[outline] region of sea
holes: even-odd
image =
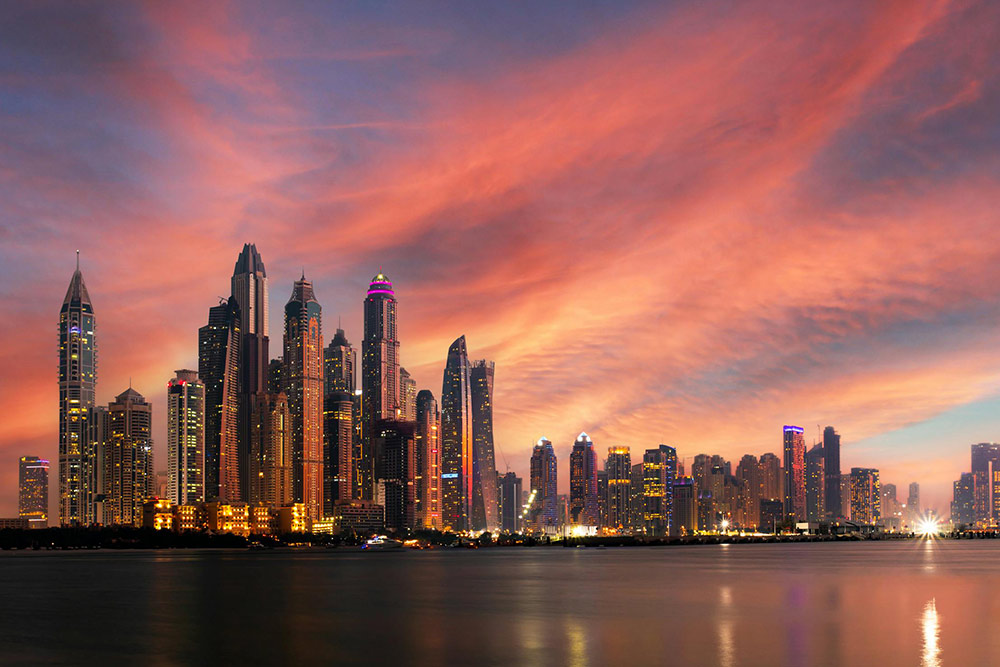
[[[365,552],[344,549],[64,551],[0,552],[0,664],[131,665],[685,665],[829,665],[1000,665],[1000,540],[913,539],[888,541],[599,548],[532,547]]]

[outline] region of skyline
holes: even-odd
[[[243,242],[256,242],[270,271],[272,322],[280,322],[284,296],[303,268],[315,286],[331,333],[336,316],[355,347],[360,344],[363,293],[380,266],[398,292],[400,363],[435,396],[450,341],[464,334],[471,358],[495,360],[497,470],[507,462],[525,480],[533,443],[547,436],[563,468],[578,433],[588,432],[598,449],[626,444],[635,453],[667,443],[681,456],[780,453],[782,424],[802,424],[809,445],[815,425],[833,425],[842,436],[841,468],[876,466],[884,483],[920,483],[925,504],[944,509],[973,443],[1000,440],[999,226],[994,212],[996,64],[987,33],[999,10],[980,3],[797,8],[767,17],[711,3],[662,11],[640,7],[621,14],[589,5],[585,22],[523,8],[519,16],[403,17],[363,38],[337,33],[345,51],[330,53],[306,38],[296,54],[278,48],[307,31],[294,15],[265,31],[265,16],[211,9],[200,26],[183,9],[137,8],[110,17],[97,8],[71,8],[65,23],[33,6],[17,10],[62,47],[37,52],[13,22],[0,31],[3,92],[0,193],[10,205],[0,215],[4,377],[0,397],[13,415],[0,430],[0,515],[15,513],[17,458],[27,454],[57,461],[55,310],[70,277],[76,248],[99,319],[101,406],[132,384],[153,406],[156,461],[165,461],[165,385],[176,369],[197,368],[197,329],[226,286],[234,254]],[[479,50],[459,28],[476,29],[483,50],[513,21],[522,30],[516,47],[449,66],[444,61]],[[175,41],[140,42],[135,27]],[[67,27],[73,18],[93,27],[92,38]],[[318,80],[337,101],[315,99]],[[821,53],[808,48],[820,34],[828,45]],[[541,37],[554,23],[562,28],[550,42]]]

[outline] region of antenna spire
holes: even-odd
[[[80,249],[76,250],[76,270],[79,271],[80,269]]]

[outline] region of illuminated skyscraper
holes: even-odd
[[[670,535],[673,515],[673,489],[676,476],[677,456],[675,448],[661,444],[658,448],[645,450],[643,461],[643,500],[644,504],[643,523],[646,533],[652,535],[663,536]]]
[[[822,444],[816,444],[804,455],[805,469],[806,509],[806,519],[811,522],[820,522],[826,518],[825,501],[825,495],[826,479],[824,467],[824,448]]]
[[[45,528],[48,524],[48,481],[49,461],[35,456],[22,456],[19,462],[19,518],[28,520],[31,527]]]
[[[805,468],[804,456],[805,450],[804,431],[801,427],[785,425],[783,429],[784,475],[784,509],[786,516],[798,521],[806,521]]]
[[[597,482],[597,462],[596,453],[591,438],[585,432],[581,432],[574,444],[570,456],[570,520],[573,525],[598,527],[600,521]]]
[[[411,422],[392,420],[383,420],[376,423],[373,441],[376,459],[376,480],[384,506],[386,527],[399,530],[415,527],[416,511],[414,476],[415,468],[415,424]]]
[[[783,500],[783,478],[780,459],[774,453],[765,453],[760,457],[759,464],[760,498],[770,500]]]
[[[257,464],[250,459],[250,444],[252,437],[252,415],[256,394],[268,392],[269,343],[268,282],[263,261],[254,244],[245,244],[236,262],[231,282],[231,298],[239,307],[240,326],[239,399],[238,461],[222,461],[228,469],[235,463],[239,484],[239,490],[227,491],[227,498],[245,499],[246,489],[250,488],[251,471]],[[220,474],[223,478],[233,473],[228,470]]]
[[[738,511],[736,513],[736,522],[739,527],[746,529],[758,526],[760,513],[760,501],[762,497],[762,486],[760,470],[760,463],[756,456],[748,454],[742,457],[736,469],[736,477],[739,483]]]
[[[608,527],[617,530],[624,530],[631,527],[631,464],[629,448],[625,446],[609,448],[605,468],[607,474],[608,492],[607,509],[608,515]]]
[[[975,484],[973,473],[962,473],[959,480],[955,481],[953,487],[953,500],[951,504],[951,521],[956,526],[975,524],[975,496],[974,492]]]
[[[442,501],[443,524],[448,530],[469,530],[472,516],[473,481],[472,477],[473,453],[471,391],[471,371],[464,336],[460,336],[450,347],[444,372],[441,399]]]
[[[678,477],[673,486],[673,516],[671,526],[671,535],[675,536],[684,535],[690,535],[696,532],[698,523],[698,501],[696,485],[691,477]]]
[[[302,278],[294,283],[292,294],[285,307],[284,353],[283,358],[286,372],[284,380],[292,423],[293,483],[294,500],[305,504],[308,517],[313,520],[322,519],[324,510],[323,493],[323,413],[324,395],[323,374],[324,354],[322,338],[322,318],[321,307],[314,295],[312,283],[306,280],[303,273]]]
[[[823,432],[824,472],[825,481],[824,496],[825,512],[828,518],[834,521],[843,518],[840,494],[840,453],[841,439],[832,426],[827,426]]]
[[[381,420],[394,420],[399,403],[399,341],[397,337],[396,312],[397,303],[391,283],[384,274],[378,273],[371,282],[364,303],[364,337],[362,343],[362,437],[360,457],[361,464],[357,472],[362,499],[371,500],[374,492],[374,479],[373,475],[374,457],[371,440],[375,422]]]
[[[881,496],[879,482],[879,473],[878,469],[858,468],[852,468],[850,475],[851,511],[851,522],[866,525],[877,525],[881,518]]]
[[[416,396],[417,392],[416,383],[406,369],[401,367],[399,372],[400,374],[400,391],[399,406],[397,410],[398,419],[411,422],[416,421]]]
[[[105,505],[105,523],[120,524],[141,526],[144,500],[153,495],[155,476],[153,464],[153,445],[151,433],[152,406],[137,392],[130,387],[118,396],[108,407],[108,431],[105,445],[107,452],[107,467],[109,475]]]
[[[248,502],[276,507],[285,507],[295,503],[293,473],[295,465],[293,455],[292,417],[286,394],[282,392],[277,394],[269,393],[259,393],[255,396],[252,414],[251,463],[251,485],[246,493]]]
[[[631,470],[630,493],[630,504],[631,510],[629,527],[636,531],[645,532],[644,516],[645,514],[644,489],[645,481],[643,464],[641,461],[633,464]]]
[[[324,357],[324,381],[327,393],[338,391],[345,392],[353,395],[355,391],[355,372],[356,356],[355,351],[347,339],[343,329],[338,328],[326,349]]]
[[[531,493],[529,497],[533,498],[528,514],[529,523],[532,530],[537,533],[554,532],[558,527],[557,478],[557,458],[551,442],[545,438],[541,438],[534,447],[530,463],[531,485]]]
[[[522,479],[518,477],[512,472],[508,472],[502,475],[498,474],[499,500],[501,519],[501,530],[505,533],[518,533],[522,531],[521,518],[523,509],[521,500],[522,490]]]
[[[198,330],[199,349],[198,376],[205,386],[205,501],[212,502],[218,500],[225,502],[237,502],[240,498],[238,457],[240,389],[240,350],[241,316],[236,300],[231,298],[209,309],[208,324]]]
[[[416,501],[418,523],[424,527],[441,530],[442,526],[441,493],[441,473],[440,414],[437,403],[431,391],[422,389],[416,396],[416,424],[415,439]]]
[[[205,501],[205,433],[204,429],[205,409],[205,388],[195,371],[183,369],[175,371],[175,377],[167,383],[167,421],[168,497],[176,505],[193,505]]]
[[[78,251],[77,264],[60,310],[59,327],[59,520],[62,525],[91,523],[94,519],[91,502],[93,473],[88,464],[94,457],[86,440],[88,411],[94,407],[97,372],[96,320],[94,310],[80,269]]]
[[[470,373],[471,408],[473,452],[472,471],[472,529],[477,530],[486,530],[494,532],[498,529],[499,523],[497,514],[496,475],[493,428],[493,407],[494,365],[492,361],[480,360],[472,362]]]
[[[353,395],[345,391],[335,390],[326,394],[324,401],[324,492],[325,516],[334,516],[334,504],[338,501],[346,501],[353,499],[353,487],[352,470],[353,466],[354,410]]]
[[[1000,517],[1000,444],[992,443],[980,443],[971,445],[971,472],[974,478],[974,509],[977,522],[983,525],[995,525]],[[910,505],[908,501],[908,510]]]

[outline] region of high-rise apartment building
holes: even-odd
[[[569,459],[570,471],[570,504],[569,508],[570,522],[574,525],[598,527],[600,521],[597,482],[597,458],[591,437],[582,431],[574,443]]]
[[[21,456],[19,462],[19,518],[28,520],[30,527],[45,528],[48,524],[48,483],[49,461],[35,456]]]
[[[841,504],[840,491],[840,459],[841,437],[832,426],[827,426],[823,432],[824,472],[825,479],[824,498],[825,511],[828,518],[834,521],[841,519],[844,515]]]
[[[879,481],[879,473],[878,469],[862,468],[852,468],[850,474],[851,522],[866,525],[875,525],[879,523],[881,518],[881,497]]]
[[[264,264],[254,244],[245,244],[236,262],[231,280],[231,298],[239,307],[240,327],[239,346],[239,408],[237,450],[237,462],[223,461],[228,470],[219,476],[224,478],[231,473],[234,462],[238,481],[238,490],[226,490],[227,498],[246,500],[246,490],[250,488],[251,471],[257,468],[258,463],[251,460],[250,444],[252,439],[253,413],[256,394],[268,392],[269,344],[269,310],[268,281]]]
[[[285,307],[284,359],[285,375],[284,381],[292,422],[293,482],[295,502],[305,503],[307,516],[312,520],[322,519],[324,510],[323,491],[324,484],[323,465],[323,416],[324,394],[323,376],[324,354],[322,338],[322,310],[315,297],[312,283],[304,275],[294,283],[292,294]]]
[[[783,476],[781,466],[781,461],[774,453],[766,453],[760,456],[759,463],[760,497],[763,500],[783,500]]]
[[[971,445],[971,472],[974,478],[974,509],[977,523],[984,526],[995,525],[1000,517],[1000,444],[994,443],[980,443]]]
[[[797,521],[806,521],[805,466],[804,456],[805,450],[804,431],[801,427],[785,425],[783,429],[784,477],[784,510],[787,517]]]
[[[400,401],[399,342],[397,335],[396,314],[397,303],[392,285],[388,278],[380,272],[371,282],[364,302],[364,337],[362,343],[362,425],[360,455],[360,464],[357,471],[359,491],[362,499],[369,500],[373,498],[374,488],[374,454],[372,443],[375,421],[396,419]]]
[[[153,443],[151,434],[152,406],[136,391],[130,387],[115,398],[108,406],[108,428],[104,445],[106,452],[106,468],[109,472],[106,486],[105,523],[141,526],[144,500],[153,495],[155,472],[153,465]]]
[[[239,486],[239,429],[241,338],[241,314],[235,299],[230,298],[209,309],[208,323],[198,330],[199,347],[198,376],[205,386],[205,501],[238,502],[242,497]]]
[[[675,448],[661,444],[657,448],[645,450],[643,461],[643,526],[647,534],[663,536],[671,534],[673,511],[673,492],[676,475],[677,457]]]
[[[815,444],[804,456],[805,469],[806,515],[807,521],[817,523],[826,519],[827,514],[825,504],[825,495],[826,485],[824,448],[823,444]]]
[[[96,455],[87,439],[89,410],[94,407],[97,374],[96,316],[79,265],[79,253],[77,253],[77,263],[60,310],[58,335],[59,339],[59,518],[61,525],[89,524],[93,522],[93,472],[91,464]]]
[[[439,530],[442,528],[442,520],[440,423],[441,418],[437,402],[430,390],[421,390],[416,396],[415,466],[416,502],[418,524],[428,528]]]
[[[416,382],[405,368],[400,367],[399,374],[400,379],[399,400],[399,405],[397,409],[397,418],[404,421],[416,422],[416,401],[417,387]]]
[[[761,486],[760,463],[757,457],[751,454],[743,455],[737,467],[735,475],[739,486],[737,508],[735,519],[738,526],[745,529],[756,527],[759,521],[760,503],[762,495]]]
[[[194,370],[183,369],[175,371],[175,377],[168,382],[167,391],[167,456],[168,498],[176,505],[194,505],[205,501],[205,387]]]
[[[607,475],[607,510],[608,514],[607,527],[619,531],[631,529],[631,466],[630,451],[627,446],[609,447],[605,468]]]
[[[326,349],[324,355],[324,381],[326,393],[331,393],[337,391],[345,392],[353,395],[355,391],[355,375],[356,355],[355,351],[347,339],[343,329],[338,328]]]
[[[534,447],[531,459],[530,467],[531,497],[533,498],[528,516],[531,528],[535,533],[554,532],[558,527],[557,482],[558,478],[557,465],[557,458],[551,442],[545,438],[541,438]]]
[[[673,487],[673,519],[671,525],[671,535],[676,536],[690,535],[696,533],[698,526],[698,500],[697,489],[692,477],[678,477],[675,481]]]
[[[922,515],[922,511],[920,501],[920,491],[918,483],[914,482],[908,486],[907,513],[907,520],[912,523],[919,521]]]
[[[442,499],[443,525],[450,530],[469,530],[472,515],[473,481],[472,477],[473,453],[471,392],[471,370],[467,353],[465,337],[461,336],[450,345],[444,372],[441,399]]]
[[[493,361],[480,360],[471,362],[470,373],[471,427],[473,460],[472,465],[472,516],[471,525],[474,530],[487,530],[495,533],[499,526],[495,480],[496,476],[493,423],[494,365]]]
[[[324,508],[325,516],[334,516],[334,504],[338,501],[347,501],[353,498],[354,487],[353,483],[354,405],[353,395],[345,391],[335,390],[327,393],[324,400]]]
[[[373,440],[376,458],[376,482],[379,498],[384,505],[386,527],[398,530],[414,528],[416,518],[416,504],[414,479],[415,467],[415,423],[396,420],[383,420],[376,423]]]
[[[976,522],[975,512],[975,482],[973,473],[961,473],[959,480],[955,481],[953,487],[953,499],[951,505],[951,519],[954,526],[971,525]]]
[[[251,484],[246,493],[248,502],[273,507],[286,507],[295,503],[294,489],[293,422],[287,396],[283,391],[277,394],[260,392],[255,396],[252,413],[251,464]]]

